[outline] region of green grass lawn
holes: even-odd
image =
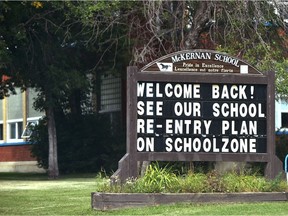
[[[104,180],[96,178],[96,174],[82,175],[75,175],[63,176],[58,180],[47,180],[46,175],[40,174],[12,174],[0,173],[0,215],[288,215],[288,202],[256,203],[213,204],[183,204],[163,205],[150,207],[115,210],[102,212],[91,209],[91,192],[97,191],[97,185],[101,184]]]

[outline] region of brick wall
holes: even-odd
[[[21,145],[17,146],[0,146],[0,162],[4,162],[21,161],[35,161],[36,159],[31,156],[30,147],[32,145]]]

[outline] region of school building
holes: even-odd
[[[37,111],[33,108],[34,97],[36,93],[32,90],[28,89],[22,93],[20,89],[16,89],[16,95],[12,94],[8,97],[4,97],[4,99],[0,100],[0,172],[44,172],[43,169],[38,168],[36,159],[31,156],[30,150],[31,144],[27,140],[31,134],[29,127],[34,125],[44,114]]]
[[[29,127],[37,124],[38,120],[46,114],[36,111],[33,107],[34,99],[38,94],[32,89],[28,89],[23,92],[18,88],[15,95],[13,94],[0,100],[0,172],[45,172],[45,170],[37,166],[37,162],[35,158],[31,156],[30,147],[31,149],[31,144],[27,140],[31,134]],[[111,125],[111,129],[113,129],[113,125],[118,124],[122,117],[122,110],[126,110],[122,106],[123,102],[122,95],[123,80],[118,76],[118,77],[110,75],[102,75],[99,80],[100,86],[100,94],[97,95],[91,94],[91,100],[96,100],[97,102],[92,111],[109,115]]]

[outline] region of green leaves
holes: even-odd
[[[279,62],[275,64],[276,74],[276,88],[277,92],[276,97],[277,99],[281,99],[279,98],[286,100],[288,99],[288,61],[286,58],[283,62]]]
[[[200,173],[188,173],[187,175],[177,176],[171,171],[171,167],[166,166],[162,169],[158,163],[149,166],[146,173],[142,178],[136,179],[130,179],[123,185],[112,185],[111,187],[107,185],[103,185],[96,190],[103,192],[134,193],[200,193],[223,192],[227,193],[240,192],[268,192],[275,191],[279,192],[288,190],[286,182],[282,180],[280,175],[274,180],[268,180],[263,177],[256,174],[246,174],[242,173],[240,174],[232,172],[221,175],[213,170],[206,174]]]
[[[167,167],[162,168],[161,169],[159,165],[160,164],[156,163],[152,165],[149,165],[145,174],[143,178],[139,179],[139,183],[137,184],[141,184],[144,186],[138,188],[142,188],[143,192],[151,193],[152,192],[160,192],[167,191],[171,190],[174,186],[174,185],[178,183],[178,180],[175,174],[170,171],[172,170]]]

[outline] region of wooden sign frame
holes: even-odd
[[[267,178],[274,179],[282,170],[282,163],[275,154],[275,73],[271,72],[264,74],[242,60],[227,55],[227,54],[209,50],[187,50],[185,51],[177,52],[163,57],[152,62],[140,70],[136,67],[131,66],[127,68],[127,152],[123,158],[119,161],[119,167],[112,177],[113,182],[119,178],[122,183],[129,178],[133,178],[138,176],[137,161],[223,161],[246,162],[262,162],[266,164],[265,175]],[[265,152],[232,153],[230,152],[187,152],[139,151],[136,146],[138,134],[137,131],[137,120],[139,116],[137,113],[137,82],[172,83],[190,83],[202,85],[207,84],[230,85],[250,85],[255,86],[260,85],[266,88],[265,104],[266,132],[265,137],[266,143]],[[162,69],[164,65],[164,72]]]

